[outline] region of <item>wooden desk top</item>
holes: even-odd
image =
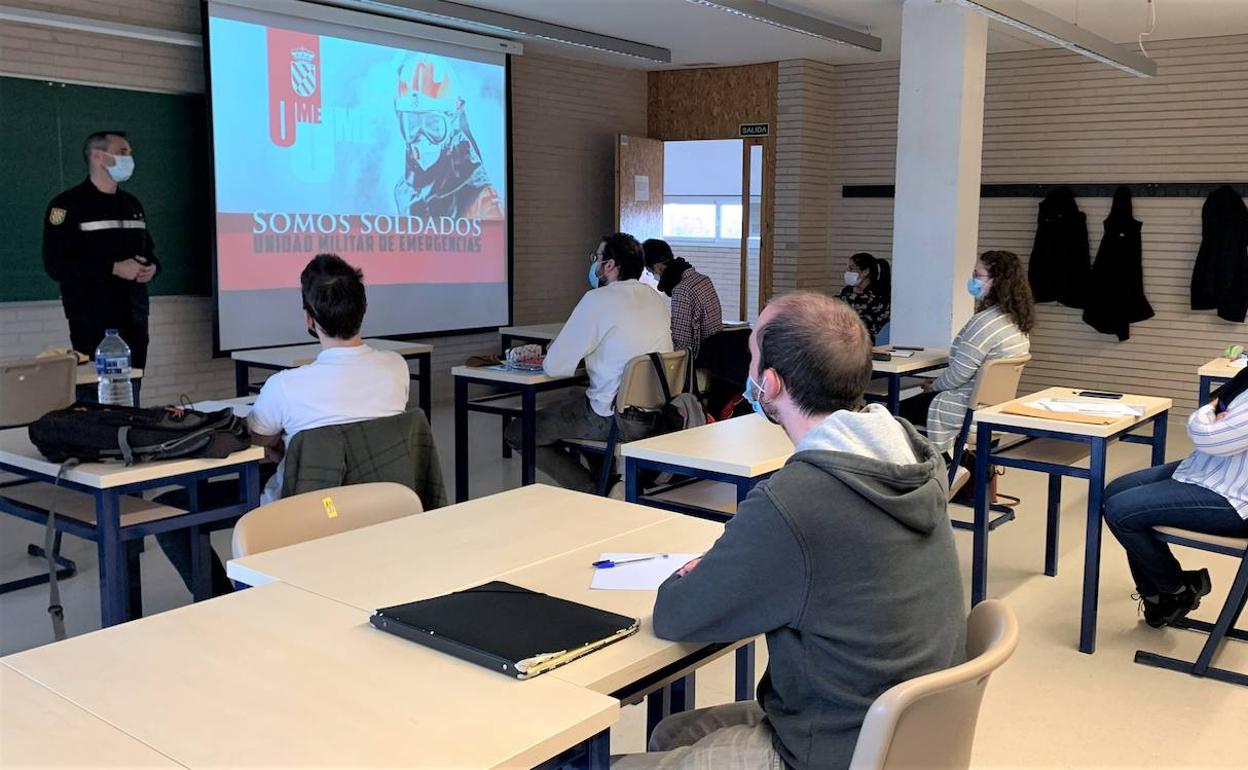
[[[573,375],[565,377],[555,377],[542,372],[529,372],[521,370],[507,369],[502,369],[495,366],[471,367],[465,366],[455,366],[451,371],[453,376],[457,377],[461,376],[522,385],[537,385],[565,381],[570,382],[584,376],[584,369],[579,369]]]
[[[484,583],[512,570],[663,521],[671,515],[663,511],[545,485],[536,484],[356,530],[229,561],[227,569],[230,578],[255,586],[278,580],[367,611],[426,598]]]
[[[258,349],[231,352],[231,356],[233,360],[251,364],[259,364],[287,368],[302,366],[313,362],[322,349],[318,343]],[[433,346],[424,343],[392,340],[379,338],[366,338],[363,342],[374,349],[392,351],[406,357],[432,352]]]
[[[514,336],[549,341],[556,338],[564,326],[563,322],[554,323],[503,327],[499,329],[499,333]]]
[[[145,744],[108,724],[47,688],[0,662],[0,767],[79,767],[104,768],[175,767],[179,765]]]
[[[890,362],[872,361],[873,372],[883,374],[904,374],[912,371],[923,370],[948,364],[949,351],[945,349],[929,348],[922,351],[915,351],[911,357],[899,357],[895,355]]]
[[[778,470],[794,452],[794,446],[780,426],[773,425],[761,416],[752,414],[682,431],[626,443],[621,446],[622,455],[695,469],[722,473],[745,478],[753,478]]]
[[[102,489],[161,479],[199,471],[204,471],[263,459],[263,448],[253,446],[222,459],[183,459],[141,463],[127,468],[119,462],[99,463],[85,463],[66,472],[64,478],[69,481]],[[0,430],[0,461],[24,469],[52,476],[56,476],[59,465],[45,459],[29,440],[27,427]]]
[[[723,524],[668,512],[665,520],[649,527],[614,537],[505,574],[499,579],[537,591],[642,620],[641,629],[634,635],[555,670],[550,675],[603,694],[610,694],[681,659],[704,646],[699,643],[682,643],[663,640],[654,635],[652,621],[656,591],[629,591],[595,590],[590,587],[594,571],[591,565],[604,552],[656,553],[661,552],[701,553],[709,549],[723,532]]]
[[[1010,404],[1029,404],[1040,399],[1049,398],[1074,399],[1079,391],[1063,388],[1050,388],[1001,404],[976,410],[974,423],[984,420],[996,425],[1031,428],[1074,435],[1097,437],[1110,437],[1172,408],[1172,399],[1125,394],[1122,399],[1108,402],[1144,406],[1144,415],[1139,417],[1124,417],[1112,423],[1101,425],[1096,425],[1010,414],[1001,411]],[[1101,404],[1102,399],[1078,399]]]
[[[191,767],[531,767],[611,726],[618,718],[619,702],[548,675],[522,682],[372,628],[367,621],[368,613],[287,585],[274,584],[191,605],[8,657],[3,662],[178,762]]]
[[[1198,371],[1198,376],[1220,377],[1229,379],[1234,377],[1240,372],[1244,370],[1245,366],[1233,366],[1234,360],[1225,358],[1217,358],[1200,367]]]
[[[88,362],[77,366],[75,372],[75,381],[76,385],[89,385],[98,383],[98,375],[94,362]],[[132,379],[142,379],[144,371],[142,368],[132,368],[131,373]]]

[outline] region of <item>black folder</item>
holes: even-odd
[[[635,633],[639,627],[639,620],[536,592],[501,581],[495,581],[469,589],[429,599],[376,610],[369,620],[377,628],[460,658],[521,679],[531,678]]]

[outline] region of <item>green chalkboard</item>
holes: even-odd
[[[136,173],[124,187],[141,201],[164,270],[148,287],[153,295],[209,294],[211,286],[211,208],[208,181],[208,147],[203,96],[175,95],[0,77],[0,219],[4,224],[0,239],[0,301],[41,300],[58,298],[58,287],[44,272],[41,253],[43,218],[48,201],[61,191],[80,183],[87,175],[81,147],[86,136],[97,130],[118,130],[126,132],[136,157]]]

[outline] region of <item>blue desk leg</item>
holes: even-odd
[[[646,725],[646,740],[648,744],[655,728],[667,716],[693,708],[695,703],[696,674],[690,674],[647,696],[646,703],[647,714]]]
[[[247,510],[251,510],[259,506],[260,490],[259,477],[259,462],[251,462],[243,466],[240,472],[241,486],[244,495],[241,501],[247,506]]]
[[[1090,445],[1091,450],[1085,543],[1084,578],[1079,650],[1090,655],[1095,651],[1102,525],[1102,506],[1105,481],[1106,453],[1106,439],[1093,438]]]
[[[249,368],[247,363],[235,360],[235,388],[236,396],[241,397],[249,394]]]
[[[522,485],[531,485],[536,481],[536,393],[532,387],[525,387],[522,392],[521,404],[522,410],[521,418],[522,422]]]
[[[1045,575],[1052,577],[1057,575],[1061,501],[1063,477],[1059,474],[1050,474],[1048,490],[1046,534],[1045,565]]]
[[[753,700],[755,696],[755,641],[736,650],[735,697],[736,701],[746,701]]]
[[[466,501],[469,495],[468,480],[469,471],[468,466],[469,449],[468,442],[467,381],[460,377],[454,377],[454,388],[455,482],[455,499],[456,503]]]
[[[670,694],[669,702],[670,708],[668,713],[678,713],[694,708],[696,700],[696,675],[692,673],[674,682],[669,686]]]
[[[129,619],[125,555],[119,529],[120,521],[119,493],[114,488],[96,491],[97,548],[99,563],[101,622],[102,627],[116,625]]]
[[[1212,381],[1210,377],[1202,375],[1199,379],[1198,402],[1197,407],[1202,406],[1209,403],[1211,397]]]
[[[1153,433],[1151,462],[1152,466],[1157,466],[1165,463],[1165,459],[1168,425],[1168,411],[1160,413],[1153,418]]]
[[[888,408],[890,412],[895,415],[899,414],[900,405],[901,381],[901,376],[892,374],[887,375],[888,383]]]
[[[574,765],[589,770],[609,770],[610,764],[610,730],[604,730],[589,739],[585,744],[584,764],[574,763]]]
[[[980,423],[977,429],[976,469],[974,479],[975,488],[974,493],[973,540],[971,592],[971,605],[973,606],[986,599],[986,574],[988,555],[988,514],[989,502],[987,498],[989,465],[991,438],[992,433],[988,425]]]
[[[637,462],[635,458],[624,457],[625,495],[625,501],[632,503],[637,503],[640,496],[640,485],[639,474],[640,470]]]
[[[432,372],[431,353],[422,353],[417,356],[420,367],[420,373],[418,393],[419,406],[425,413],[428,420],[432,425],[431,396]]]

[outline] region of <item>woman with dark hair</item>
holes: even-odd
[[[967,284],[968,292],[976,299],[975,313],[957,334],[951,346],[948,368],[939,378],[924,385],[925,392],[901,402],[901,416],[917,425],[926,425],[928,437],[942,452],[950,453],[969,406],[969,399],[974,380],[984,362],[991,359],[1021,356],[1029,352],[1029,334],[1035,324],[1034,301],[1027,276],[1016,254],[1006,251],[987,251],[980,257]]]
[[[674,350],[689,350],[691,360],[696,360],[702,341],[723,329],[722,309],[718,295],[710,278],[700,273],[687,261],[674,255],[668,243],[659,239],[648,239],[642,244],[645,266],[657,279],[657,289],[671,298],[671,333]]]
[[[854,308],[867,327],[873,341],[890,319],[891,301],[891,266],[886,260],[874,257],[871,253],[861,252],[851,256],[844,276],[845,286],[838,297]]]

